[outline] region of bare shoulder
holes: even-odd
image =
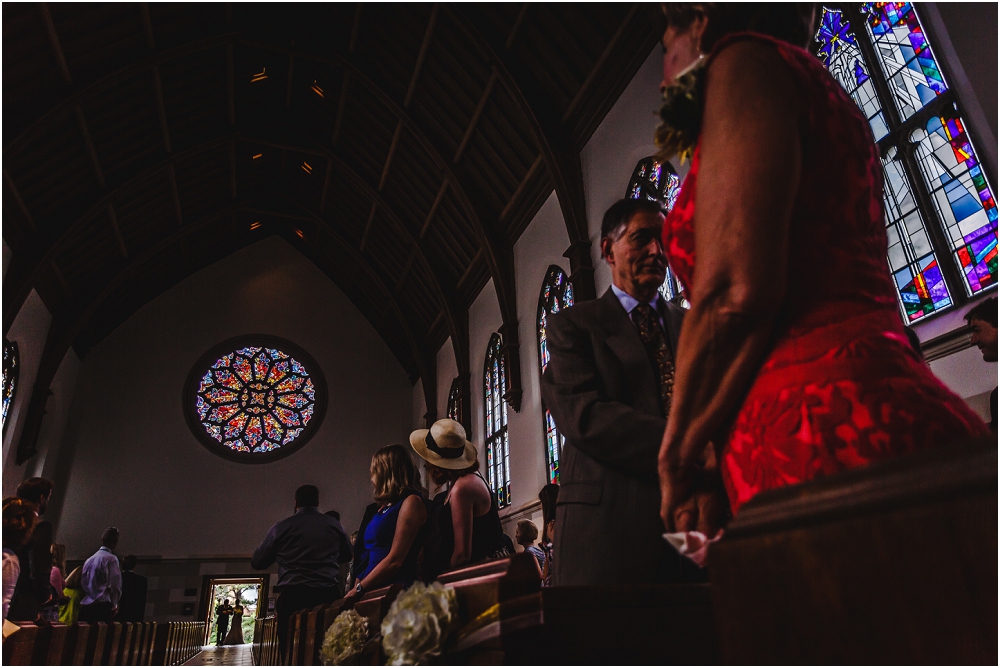
[[[484,482],[474,473],[469,475],[463,475],[454,482],[453,495],[460,498],[474,499],[483,496],[488,497],[489,491]]]
[[[715,91],[739,91],[756,92],[762,95],[772,95],[783,88],[793,91],[795,87],[795,80],[792,68],[781,54],[774,43],[758,39],[741,39],[726,45],[714,56],[711,64],[708,90],[709,96]]]
[[[402,501],[401,511],[402,513],[411,514],[417,517],[426,516],[426,507],[423,500],[419,494],[411,494]]]

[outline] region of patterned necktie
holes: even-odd
[[[657,312],[649,304],[641,303],[632,310],[632,318],[638,330],[640,337],[654,368],[659,373],[661,401],[665,416],[669,415],[674,379],[674,366],[672,356],[668,342]]]

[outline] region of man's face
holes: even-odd
[[[973,319],[970,324],[972,331],[970,338],[971,343],[979,348],[982,354],[984,361],[990,362],[994,362],[998,361],[998,328],[982,320]]]
[[[612,271],[613,282],[621,290],[642,301],[647,301],[653,298],[657,290],[665,280],[667,263],[666,257],[662,244],[662,235],[664,216],[658,213],[641,212],[634,215],[616,241],[606,238],[601,241],[602,252]]]
[[[40,496],[37,510],[39,515],[43,515],[46,511],[48,502],[51,497],[51,491],[49,494]]]

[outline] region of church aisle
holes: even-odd
[[[219,646],[207,646],[198,654],[182,665],[191,666],[253,666],[251,647],[250,643],[241,645]]]

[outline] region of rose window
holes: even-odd
[[[318,424],[322,385],[319,381],[317,364],[303,352],[287,342],[268,341],[255,345],[216,347],[197,364],[189,381],[186,405],[189,421],[200,441],[220,454],[247,461],[259,461],[262,455],[283,455],[304,444]]]

